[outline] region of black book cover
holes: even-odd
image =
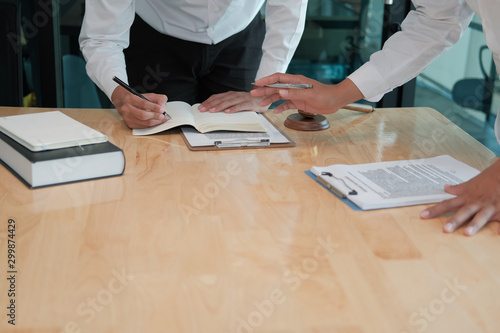
[[[42,161],[53,160],[71,157],[82,156],[94,154],[108,153],[117,151],[121,151],[121,149],[109,142],[106,142],[94,144],[49,150],[36,152],[30,150],[21,144],[11,138],[0,131],[0,139],[5,142],[30,161],[34,163]]]

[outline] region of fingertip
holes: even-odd
[[[285,97],[285,98],[289,96],[289,90],[287,89],[281,89],[279,90],[279,94],[281,97]]]
[[[468,226],[468,227],[464,229],[464,235],[468,236],[472,236],[476,234],[477,230],[474,226]]]
[[[426,219],[430,217],[430,213],[429,210],[425,209],[427,210],[425,210],[420,213],[420,217],[424,219]]]
[[[445,223],[443,227],[443,231],[446,233],[450,233],[454,231],[454,228],[452,223]]]
[[[263,86],[264,85],[263,83],[265,78],[261,78],[257,80],[255,80],[254,85],[254,86],[259,87]]]

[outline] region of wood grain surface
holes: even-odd
[[[123,149],[126,159],[125,174],[119,177],[31,190],[4,168],[0,166],[0,332],[26,332],[99,332],[308,333],[500,332],[500,265],[497,255],[500,251],[499,223],[491,223],[472,238],[463,236],[461,229],[451,234],[441,232],[445,217],[423,221],[418,216],[425,206],[419,206],[363,212],[354,211],[303,173],[314,165],[351,164],[429,157],[446,154],[482,170],[495,160],[495,155],[436,111],[428,108],[402,109],[378,109],[371,113],[342,110],[328,117],[330,129],[317,132],[299,132],[285,128],[282,124],[289,112],[278,115],[267,114],[298,146],[291,148],[195,152],[189,151],[176,130],[145,137],[134,137],[115,110],[63,109],[66,114],[108,135],[110,141]],[[8,266],[9,225],[15,225],[15,274]],[[0,116],[45,111],[50,109],[0,108]],[[15,325],[9,323],[13,300],[15,304]],[[16,296],[8,296],[13,287]]]

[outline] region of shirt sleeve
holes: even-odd
[[[384,94],[414,78],[426,68],[440,55],[449,49],[456,43],[469,24],[473,16],[473,10],[462,0],[413,0],[415,9],[410,12],[402,23],[402,30],[387,40],[381,50],[371,55],[370,60],[353,73],[349,77],[363,94],[366,100],[377,101],[381,99]]]
[[[112,79],[114,75],[126,82],[128,81],[125,61],[123,50],[129,46],[129,32],[135,16],[135,2],[132,0],[86,0],[86,7],[85,14],[79,38],[80,48],[87,63],[86,69],[89,76],[96,84],[110,99],[113,92],[117,85]]]
[[[278,72],[285,72],[298,45],[304,29],[307,6],[307,0],[268,0],[265,7],[266,25],[266,33],[263,45],[263,55],[257,75],[256,79]]]

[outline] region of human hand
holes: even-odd
[[[241,92],[231,91],[225,93],[215,94],[210,97],[200,105],[198,109],[202,112],[219,112],[232,113],[242,111],[255,111],[261,113],[266,111],[269,107],[270,103],[268,104],[261,105],[261,101],[265,98],[254,97],[247,92]]]
[[[329,114],[337,111],[344,106],[363,98],[362,94],[352,81],[347,79],[336,85],[327,85],[300,75],[294,75],[277,73],[270,76],[260,79],[255,82],[256,88],[250,92],[252,96],[259,97],[263,97],[261,104],[269,104],[281,100],[287,100],[274,109],[274,113],[280,113],[289,109],[297,109],[314,114]],[[306,89],[289,89],[265,87],[267,84],[280,83],[302,83],[311,84],[314,88]]]
[[[421,218],[426,219],[430,219],[449,212],[455,212],[455,214],[445,223],[443,229],[447,234],[452,232],[462,225],[468,224],[463,233],[468,236],[472,236],[490,221],[500,221],[500,160],[497,161],[478,175],[465,183],[453,186],[449,185],[445,185],[445,191],[458,197],[444,201],[421,212]]]
[[[118,86],[113,92],[111,99],[112,102],[124,120],[125,124],[130,128],[145,128],[154,126],[165,122],[171,118],[169,118],[163,114],[166,110],[167,97],[164,95],[149,93],[143,95],[149,100],[145,100],[127,91],[124,87]]]

